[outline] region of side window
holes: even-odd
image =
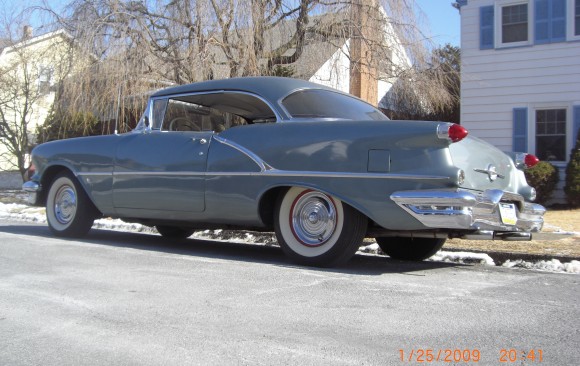
[[[168,131],[212,131],[219,133],[231,127],[247,124],[245,119],[237,115],[222,110],[218,108],[214,108],[190,102],[186,100],[174,99],[170,99],[167,105],[167,109],[165,113],[163,125],[163,130]]]
[[[163,130],[172,131],[202,131],[202,127],[209,114],[209,108],[203,107],[195,104],[184,102],[174,99],[169,99],[168,106],[164,117]]]
[[[150,121],[151,129],[156,130],[160,129],[162,121],[163,121],[163,116],[164,116],[167,104],[167,99],[158,99],[153,101],[153,108],[152,115],[153,121]]]

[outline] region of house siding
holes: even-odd
[[[461,8],[461,32],[462,66],[461,89],[462,102],[461,109],[461,123],[474,135],[482,138],[504,150],[512,150],[512,110],[517,107],[529,107],[533,109],[535,104],[559,103],[569,107],[580,103],[580,42],[562,42],[504,49],[480,49],[480,37],[479,33],[480,7],[493,5],[495,1],[479,1],[473,0]]]
[[[525,46],[498,48],[497,44],[492,49],[481,49],[480,26],[481,8],[487,6],[495,6],[497,1],[491,0],[470,0],[461,7],[461,39],[462,61],[461,90],[461,124],[465,126],[472,135],[479,137],[506,151],[513,151],[513,130],[514,108],[526,108],[528,112],[527,144],[528,152],[535,153],[535,110],[539,108],[567,108],[566,143],[567,157],[575,142],[572,135],[573,125],[573,109],[580,104],[580,41],[568,37],[565,41],[540,44],[534,44],[534,0],[528,1],[529,15],[528,21],[532,23],[532,33],[528,35],[531,44]],[[563,178],[566,162],[554,162],[560,169]],[[497,31],[498,15],[496,10],[495,21]],[[556,195],[563,198],[561,192]]]

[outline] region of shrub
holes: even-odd
[[[549,162],[541,161],[534,167],[526,170],[525,173],[526,179],[529,185],[535,188],[537,192],[536,202],[544,204],[549,200],[559,180],[559,176],[558,169]]]
[[[571,152],[569,162],[566,168],[566,180],[564,189],[566,196],[567,202],[573,207],[580,207],[580,133],[579,131],[574,148]]]

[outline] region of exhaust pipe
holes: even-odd
[[[496,232],[494,237],[498,240],[511,241],[531,241],[532,239],[532,234],[528,232]]]
[[[532,241],[532,234],[527,232],[496,232],[484,230],[473,232],[474,233],[465,234],[461,236],[462,239],[475,240],[491,240],[514,241]]]
[[[420,232],[372,230],[367,233],[367,237],[399,237],[422,238],[437,238],[441,239],[448,238],[457,238],[469,240],[490,240],[513,241],[532,241],[532,234],[528,232],[496,232],[489,230],[483,230],[467,233],[456,233],[434,232]]]

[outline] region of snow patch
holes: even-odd
[[[488,254],[482,253],[460,252],[439,251],[434,255],[427,260],[432,261],[439,261],[451,263],[470,264],[476,263],[486,265],[495,266],[495,262],[493,260]]]
[[[580,274],[580,261],[572,260],[571,262],[563,263],[556,259],[552,259],[550,260],[544,260],[536,262],[532,262],[521,260],[513,260],[515,261],[508,260],[502,264],[503,267],[510,268],[521,268],[553,272],[558,272],[573,273]]]

